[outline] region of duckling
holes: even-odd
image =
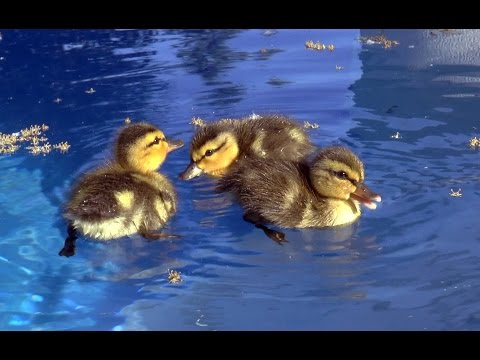
[[[262,158],[271,158],[287,160],[298,160],[313,152],[314,148],[303,128],[291,119],[280,115],[273,115],[253,119],[249,118],[239,119],[224,119],[200,128],[194,136],[191,144],[190,153],[191,161],[187,168],[179,177],[185,180],[189,180],[203,173],[216,177],[220,177],[243,160],[254,156]]]
[[[163,226],[176,211],[177,203],[177,195],[170,181],[164,176],[156,172],[166,158],[168,152],[182,147],[184,142],[177,140],[166,140],[164,133],[154,126],[147,123],[137,123],[123,128],[120,132],[116,141],[114,161],[91,172],[84,175],[74,187],[70,199],[65,207],[64,216],[69,222],[64,248],[58,254],[69,257],[75,255],[75,242],[78,231],[85,236],[98,240],[105,241],[137,233],[148,239],[158,239],[164,237],[172,237],[171,235],[154,232]]]
[[[283,233],[269,229],[264,224],[269,223],[288,228],[327,227],[344,225],[355,222],[361,214],[360,203],[371,209],[376,209],[376,203],[381,201],[380,195],[370,190],[364,183],[364,167],[362,161],[350,150],[342,146],[333,146],[322,149],[310,164],[305,161],[294,162],[277,160],[251,159],[222,178],[217,185],[217,191],[232,191],[244,209],[244,219],[263,229],[267,236],[280,243],[286,241]]]

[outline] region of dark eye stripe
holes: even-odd
[[[348,173],[344,171],[338,171],[330,170],[330,173],[338,178],[343,180],[347,180],[353,183],[354,185],[356,182],[356,181],[351,179],[348,175]]]
[[[205,152],[207,152],[211,151],[211,154],[207,156],[211,156],[212,155],[219,150],[225,145],[226,145],[226,140],[225,142],[221,144],[218,148],[214,149],[210,149]],[[201,158],[196,161],[196,163],[197,163],[203,160],[206,156],[206,154],[204,154]]]
[[[151,147],[151,146],[159,144],[162,141],[166,141],[166,139],[164,138],[160,139],[159,137],[155,137],[154,141],[153,141],[147,145],[147,147]]]
[[[335,174],[340,178],[344,179],[348,179],[349,178],[347,173],[344,171],[339,171]]]

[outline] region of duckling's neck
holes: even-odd
[[[361,214],[360,204],[356,201],[352,199],[347,200],[333,199],[328,199],[329,207],[333,208],[332,209],[332,213],[335,214],[334,225],[341,225],[354,222]]]
[[[328,197],[322,195],[318,193],[312,183],[310,175],[311,170],[307,163],[301,163],[299,166],[300,170],[306,175],[305,178],[312,194],[314,194],[318,205],[317,215],[314,219],[309,220],[313,223],[316,222],[320,222],[319,226],[335,226],[347,224],[354,222],[361,214],[361,208],[359,202],[351,198],[347,200]],[[318,213],[323,213],[326,218],[324,219],[318,218]],[[323,224],[324,221],[327,224]]]
[[[142,174],[146,175],[150,175],[156,173],[156,170],[148,169],[144,167],[137,166],[137,164],[122,163],[116,162],[112,162],[111,166],[122,170],[125,171]]]
[[[237,164],[239,159],[243,159],[247,158],[246,154],[242,154],[240,153],[229,165],[223,168],[212,171],[211,170],[208,174],[213,177],[215,178],[219,178],[223,176],[228,172]]]
[[[219,178],[223,176],[227,172],[229,168],[225,168],[217,170],[216,170],[209,173],[212,177]]]

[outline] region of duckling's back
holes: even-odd
[[[283,160],[298,160],[302,159],[307,155],[313,152],[314,147],[304,129],[297,123],[291,119],[280,115],[272,115],[254,119],[245,119],[238,122],[236,129],[240,149],[244,150],[245,154],[250,155],[255,155],[262,158],[273,158]]]
[[[306,212],[317,211],[316,207],[321,203],[312,189],[308,181],[309,166],[305,163],[277,160],[273,161],[255,158],[245,162],[218,181],[217,190],[232,192],[243,207],[246,214],[254,214],[263,221],[276,224],[285,227],[307,227],[312,225],[302,225]]]
[[[137,233],[141,228],[152,229],[161,227],[176,210],[177,197],[174,188],[166,178],[157,173],[146,175],[116,167],[103,168],[83,177],[73,189],[71,200],[66,204],[65,217],[73,222],[74,227],[80,230],[83,234],[99,240],[104,240]]]

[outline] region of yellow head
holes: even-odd
[[[343,200],[353,199],[372,209],[376,208],[376,204],[371,201],[381,201],[381,197],[372,191],[363,183],[364,179],[364,169],[363,164],[357,156],[347,148],[340,146],[333,146],[324,149],[318,154],[313,163],[310,174],[310,181],[317,192],[324,197]]]
[[[201,128],[192,141],[190,153],[191,161],[188,167],[180,176],[183,180],[189,180],[204,173],[214,176],[222,176],[228,168],[237,158],[239,154],[239,148],[237,140],[233,133],[229,131],[216,132],[211,128]]]
[[[159,168],[164,161],[168,152],[179,148],[183,146],[183,142],[179,140],[166,140],[165,135],[159,129],[152,125],[145,123],[137,123],[126,127],[121,130],[116,143],[115,152],[115,156],[118,163],[124,168],[132,169],[144,173],[155,171]]]

